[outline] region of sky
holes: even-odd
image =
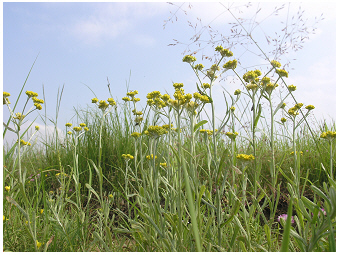
[[[254,39],[271,59],[276,56],[269,53],[275,43],[267,44],[266,36],[282,39],[284,26],[292,34],[299,35],[297,24],[308,28],[311,33],[314,26],[316,30],[310,34],[297,52],[290,48],[279,60],[284,65],[290,62],[285,68],[289,73],[286,83],[297,85],[297,91],[293,92],[298,102],[315,105],[313,113],[317,120],[335,121],[336,115],[336,13],[335,2],[311,2],[286,4],[276,15],[271,15],[276,6],[281,7],[282,3],[268,3],[253,2],[251,7],[243,7],[241,3],[227,4],[196,2],[192,3],[138,2],[71,3],[65,2],[3,2],[3,91],[11,93],[10,101],[12,107],[35,60],[35,63],[23,89],[37,92],[42,99],[44,87],[45,95],[44,109],[38,113],[44,118],[45,108],[49,119],[55,121],[58,92],[64,87],[59,110],[58,127],[63,129],[65,122],[77,124],[78,120],[74,118],[75,110],[93,106],[90,101],[95,96],[99,99],[106,99],[110,97],[107,85],[109,80],[114,99],[121,102],[127,91],[127,84],[129,90],[138,90],[141,101],[138,107],[145,108],[146,94],[155,90],[173,95],[172,82],[183,82],[186,93],[195,93],[197,79],[187,63],[182,63],[183,53],[198,50],[198,46],[189,40],[196,32],[202,32],[201,46],[205,49],[196,53],[197,63],[203,63],[207,68],[214,63],[202,58],[202,54],[208,55],[214,54],[214,47],[208,44],[208,32],[201,27],[208,25],[219,32],[214,39],[219,40],[221,33],[226,39],[232,35],[230,22],[236,21],[225,7],[229,7],[232,13],[238,18],[252,19],[244,24]],[[246,39],[241,37],[221,46],[231,49],[240,61],[237,71],[242,75],[247,71],[256,68],[266,70],[268,64],[254,45],[245,45]],[[235,76],[230,72],[223,74],[224,80],[216,82],[213,88],[213,93],[216,104],[217,116],[221,117],[225,111],[223,91],[233,92],[242,86],[240,82],[235,82]],[[36,112],[31,115],[27,124],[38,116],[34,123],[43,127],[43,122]],[[24,93],[16,109],[21,109],[25,101]],[[8,120],[8,111],[4,105],[3,115],[4,121]],[[52,130],[53,122],[48,122],[48,129]],[[168,46],[175,43],[174,39],[181,43],[174,46]],[[323,20],[315,23],[321,16]],[[297,19],[300,14],[303,21]]]

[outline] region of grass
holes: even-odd
[[[142,113],[138,108],[137,90],[128,92],[127,97],[117,104],[112,98],[105,100],[92,99],[93,106],[75,110],[77,121],[74,128],[67,126],[63,134],[55,132],[54,136],[43,138],[42,146],[29,146],[22,141],[4,149],[3,185],[4,189],[4,233],[3,242],[5,251],[55,251],[61,252],[86,251],[300,251],[335,251],[335,170],[335,123],[317,122],[312,126],[311,115],[312,107],[303,108],[298,103],[288,110],[282,106],[283,101],[276,105],[272,98],[276,83],[285,84],[284,73],[276,62],[272,62],[270,71],[263,76],[258,70],[248,71],[241,77],[236,71],[235,61],[223,65],[224,71],[234,71],[240,78],[241,91],[229,92],[230,100],[226,100],[226,116],[218,123],[214,115],[213,85],[223,62],[233,54],[228,50],[218,46],[215,50],[221,53],[221,60],[206,70],[195,64],[196,58],[186,55],[182,61],[188,63],[198,78],[197,93],[185,93],[181,83],[173,83],[175,91],[172,100],[169,95],[154,91],[148,94],[147,105]],[[40,106],[34,105],[29,111],[21,110],[23,117],[15,114],[16,110],[10,107],[8,94],[4,93],[4,103],[12,114],[9,120],[15,127],[11,130],[5,125],[4,135],[10,131],[16,133],[19,140],[26,131],[19,130],[23,121]],[[37,96],[27,91],[26,106],[38,102]],[[264,100],[269,103],[270,116],[264,116],[261,104]],[[58,94],[56,125],[62,90]],[[278,112],[285,116],[286,122],[279,121]],[[290,220],[278,219],[282,214],[287,214]],[[294,91],[287,86],[287,99]]]

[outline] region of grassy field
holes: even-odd
[[[39,134],[39,126],[31,139],[24,141],[26,131],[19,129],[31,112],[42,109],[44,103],[35,92],[28,91],[16,100],[27,100],[25,107],[32,109],[17,110],[10,102],[10,93],[3,92],[4,107],[10,111],[11,116],[4,128],[4,138],[7,132],[14,132],[20,141],[9,147],[4,147],[3,165],[3,241],[3,251],[57,251],[61,252],[84,251],[308,251],[335,251],[336,220],[335,147],[336,128],[334,123],[316,122],[309,116],[315,106],[298,103],[289,107],[285,102],[287,98],[294,98],[296,87],[285,83],[288,74],[277,61],[271,61],[272,69],[264,75],[258,70],[248,71],[240,76],[236,71],[237,61],[228,59],[234,54],[220,46],[215,49],[220,55],[219,62],[206,69],[192,56],[185,56],[182,60],[190,65],[198,80],[197,91],[186,93],[182,83],[173,83],[174,92],[172,96],[156,91],[148,93],[146,107],[139,106],[138,90],[128,91],[127,96],[116,102],[111,94],[107,100],[89,99],[92,105],[77,111],[77,123],[65,123],[65,130],[47,138],[41,137],[39,144],[29,145]],[[222,71],[233,72],[239,77],[240,89],[233,92],[225,91],[231,97],[226,102],[226,113],[224,119],[217,122],[212,92],[214,83]],[[286,87],[286,97],[277,104],[271,98],[278,84]],[[263,115],[262,102],[266,102],[270,115]]]

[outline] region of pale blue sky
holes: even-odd
[[[72,122],[73,107],[84,107],[91,102],[93,94],[83,83],[91,87],[99,99],[107,99],[109,95],[107,88],[107,77],[109,78],[114,99],[121,99],[126,94],[126,84],[131,70],[130,90],[138,90],[142,101],[139,107],[144,107],[146,93],[156,90],[173,93],[172,82],[183,82],[187,93],[195,93],[195,77],[188,64],[181,62],[186,45],[168,46],[175,39],[187,43],[194,32],[188,25],[187,20],[196,23],[196,17],[202,17],[202,24],[209,24],[227,36],[230,30],[227,23],[233,21],[231,17],[219,3],[192,3],[192,8],[188,9],[188,3],[181,7],[187,11],[187,16],[181,11],[177,12],[178,22],[168,23],[163,30],[164,21],[178,8],[165,2],[153,3],[24,3],[3,3],[3,90],[11,93],[11,102],[14,103],[31,66],[39,53],[37,60],[24,90],[33,90],[42,98],[42,84],[45,86],[47,113],[50,118],[55,119],[55,107],[58,88],[65,84],[61,105],[59,121],[61,127],[67,122]],[[287,83],[296,85],[298,89],[295,94],[298,101],[316,106],[314,113],[317,119],[335,119],[336,82],[335,29],[335,2],[325,3],[310,2],[302,5],[304,16],[309,18],[307,24],[313,25],[314,17],[318,17],[323,13],[324,20],[316,26],[316,32],[304,44],[304,48],[296,52],[292,51],[281,59],[282,65],[291,60]],[[289,21],[298,10],[297,4],[285,8],[279,15],[268,19],[255,28],[252,34],[265,51],[269,50],[262,32],[272,35],[281,33],[282,22],[287,22],[287,12],[290,11]],[[263,60],[243,48],[239,43],[231,48],[236,58],[241,55],[242,67],[250,70],[253,64],[266,64]],[[250,18],[258,7],[262,9],[256,21],[263,20],[277,4],[255,4],[242,14],[233,13],[237,16]],[[228,80],[217,84],[215,89],[216,101],[221,103],[217,113],[222,115],[224,106],[221,85],[230,89],[231,93],[242,85],[229,83],[230,76]],[[213,64],[205,60],[203,64],[207,67]],[[4,108],[4,119],[7,120],[7,109]],[[238,70],[242,76],[245,70],[240,67]],[[205,53],[214,52],[206,48]],[[197,56],[199,64],[200,52]],[[263,65],[256,68],[267,67]]]

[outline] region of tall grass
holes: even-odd
[[[207,70],[192,56],[185,56],[182,62],[187,62],[197,77],[197,92],[186,93],[182,83],[174,83],[174,97],[154,90],[147,95],[147,106],[140,112],[138,91],[131,91],[117,104],[111,97],[107,100],[92,99],[92,105],[75,111],[74,123],[65,123],[63,134],[59,133],[57,127],[58,114],[62,92],[58,93],[54,135],[43,139],[44,146],[30,146],[24,141],[15,143],[12,147],[4,148],[4,250],[13,251],[335,251],[335,135],[335,124],[319,122],[312,127],[308,117],[313,107],[309,106],[305,109],[298,103],[287,111],[283,102],[295,89],[287,86],[286,97],[276,106],[271,98],[277,83],[284,83],[286,74],[278,62],[270,61],[272,68],[264,77],[259,70],[253,70],[241,75],[236,72],[237,62],[225,60],[233,55],[229,49],[218,46],[215,50],[220,53],[220,59]],[[223,71],[234,71],[244,89],[229,93],[230,100],[225,97],[226,113],[222,121],[216,121],[215,106],[212,90],[223,66]],[[21,130],[22,122],[30,112],[41,109],[42,101],[37,99],[36,93],[27,91],[26,106],[35,103],[27,113],[24,108],[18,116],[10,106],[9,94],[4,92],[4,103],[12,115],[5,126],[4,136],[7,130],[16,133],[19,141],[28,130]],[[262,105],[263,99],[269,103],[270,116],[268,122],[263,113]],[[286,118],[278,120],[276,112],[281,112]],[[8,126],[10,122],[14,124],[15,129]]]

